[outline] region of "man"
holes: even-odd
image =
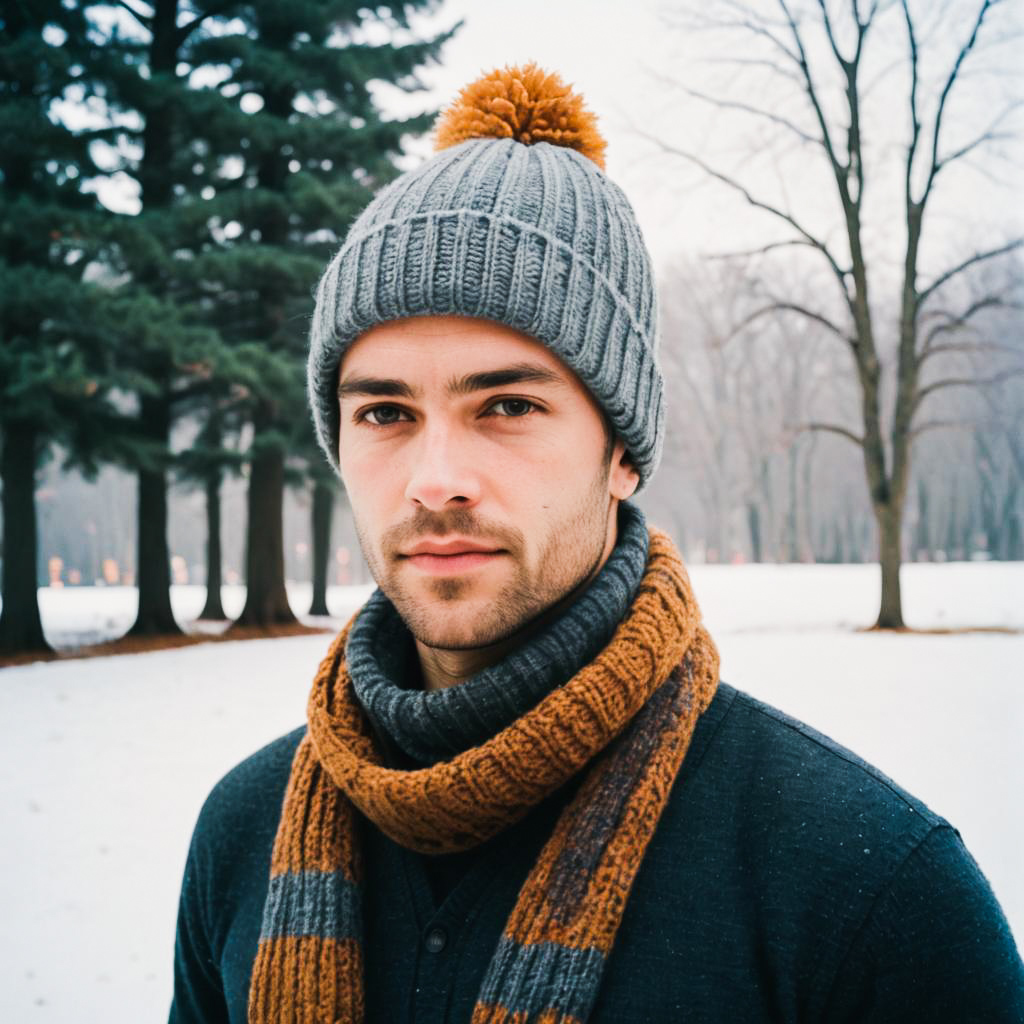
[[[497,72],[466,89],[438,128],[439,154],[385,188],[357,220],[318,288],[308,368],[316,432],[345,483],[364,554],[380,588],[333,643],[312,687],[307,725],[249,758],[216,786],[200,815],[186,866],[177,939],[173,1022],[396,1021],[1024,1021],[1024,970],[998,903],[953,828],[875,770],[812,730],[718,681],[718,660],[676,550],[628,500],[656,469],[663,431],[662,384],[655,359],[656,305],[650,261],[628,201],[599,169],[603,146],[590,116],[557,79],[534,66]]]

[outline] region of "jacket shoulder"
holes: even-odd
[[[726,776],[727,788],[753,812],[771,809],[775,824],[785,824],[788,817],[802,814],[806,807],[828,807],[837,826],[850,815],[860,820],[886,823],[892,840],[901,836],[912,844],[923,839],[933,827],[949,823],[890,777],[834,739],[749,694],[723,683],[708,713],[709,723],[700,722],[695,740],[702,739],[693,764],[684,764],[684,773],[699,777],[707,769]],[[700,767],[709,758],[709,766]]]
[[[260,749],[235,766],[214,785],[200,811],[191,840],[185,882],[198,888],[201,901],[208,907],[217,907],[229,921],[236,906],[244,902],[251,890],[264,885],[269,873],[270,859],[293,757],[305,730],[301,727]]]
[[[854,935],[864,924],[876,902],[898,878],[905,863],[935,830],[953,831],[946,821],[876,767],[814,728],[748,694],[723,684],[707,713],[706,735],[693,764],[685,764],[666,821],[670,836],[715,878],[716,888],[712,903],[727,917],[754,906],[761,941],[797,954],[785,969],[808,972],[803,981],[833,977]],[[926,887],[939,881],[939,874],[920,882]]]
[[[275,832],[294,754],[307,729],[302,726],[259,749],[230,770],[213,786],[200,811],[195,829],[194,842],[220,844],[233,841],[252,842],[253,830],[264,831],[269,824],[272,836]]]
[[[723,739],[749,772],[770,770],[772,775],[749,781],[786,783],[786,791],[792,798],[827,800],[834,806],[844,806],[864,813],[908,815],[905,820],[913,823],[912,831],[922,837],[934,827],[948,823],[877,767],[815,728],[742,691],[733,690],[734,697]]]

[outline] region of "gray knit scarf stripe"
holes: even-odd
[[[413,639],[391,602],[377,589],[352,624],[345,657],[356,697],[375,726],[410,757],[424,765],[435,764],[483,742],[505,728],[591,661],[606,645],[632,603],[646,567],[649,539],[644,515],[639,508],[627,503],[620,506],[618,542],[598,576],[566,612],[506,658],[459,685],[431,692],[408,688],[415,659]]]

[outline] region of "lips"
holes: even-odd
[[[501,550],[498,546],[462,538],[455,538],[442,541],[423,540],[401,554],[407,557],[422,555],[432,555],[444,557],[452,557],[467,553],[496,553]]]
[[[504,554],[504,550],[493,545],[465,538],[454,538],[442,541],[436,540],[423,540],[401,553],[401,557],[420,570],[433,575],[460,573],[489,564]]]

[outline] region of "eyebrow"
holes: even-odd
[[[564,377],[555,371],[539,365],[530,363],[520,363],[499,369],[469,374],[460,378],[452,378],[448,384],[448,393],[455,395],[463,395],[477,391],[525,383],[565,384]]]
[[[414,398],[414,391],[406,382],[396,379],[364,377],[357,376],[348,378],[340,382],[338,388],[338,398],[344,398],[350,396],[370,396],[401,397]]]
[[[460,377],[453,377],[448,381],[447,390],[450,395],[466,395],[478,391],[510,386],[514,384],[548,384],[563,385],[567,384],[564,376],[546,367],[531,363],[520,363],[498,369],[473,373]],[[418,393],[406,382],[396,378],[380,378],[364,376],[354,376],[341,381],[338,388],[338,397],[363,396],[416,398]]]

